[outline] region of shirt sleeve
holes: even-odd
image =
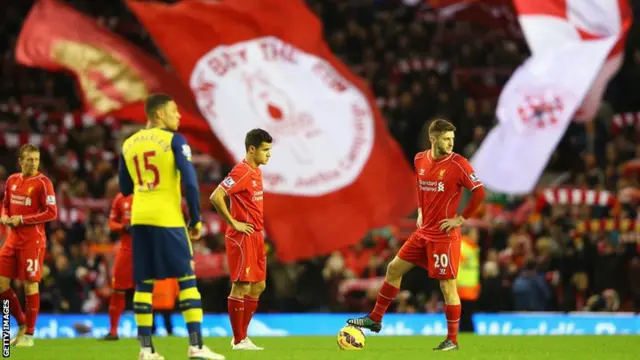
[[[45,205],[37,214],[27,215],[23,216],[22,223],[30,225],[48,222],[57,219],[57,211],[56,198],[52,182],[48,178],[44,177],[41,183],[40,195],[42,203]]]
[[[459,184],[472,191],[477,188],[483,185],[470,164],[466,158],[458,157],[453,160],[460,168],[460,173]]]
[[[109,217],[109,223],[108,223],[110,231],[115,232],[122,230],[124,228],[124,224],[122,222],[122,213],[120,204],[123,198],[122,194],[118,194],[113,201],[111,207]]]
[[[129,174],[123,154],[119,155],[119,169],[118,176],[120,191],[124,196],[127,196],[133,194],[134,186],[133,181],[130,174]]]
[[[414,158],[414,171],[416,182],[417,195],[417,199],[418,207],[422,209],[422,198],[420,190],[419,166],[420,153],[418,153]]]
[[[250,178],[249,176],[250,170],[244,165],[239,164],[235,166],[225,179],[221,182],[219,186],[223,188],[228,195],[234,194],[246,189],[248,186]]]
[[[199,187],[197,181],[197,176],[192,161],[192,151],[185,138],[182,134],[175,133],[172,139],[172,149],[174,154],[176,166],[181,174],[181,181],[185,188],[185,193],[188,206],[190,219],[189,226],[192,227],[201,221],[199,198]]]
[[[2,209],[0,212],[0,216],[10,216],[9,212],[10,198],[11,179],[12,179],[10,176],[5,183],[5,187],[3,197]]]

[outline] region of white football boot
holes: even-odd
[[[202,348],[195,346],[189,346],[188,355],[189,359],[199,360],[203,359],[210,360],[225,360],[225,357],[222,355],[214,352],[207,347],[208,346],[203,345]]]
[[[235,344],[233,338],[232,338],[231,342],[233,351],[234,350],[239,350],[260,351],[265,349],[256,345],[247,337],[246,338],[240,341],[239,343]]]
[[[140,351],[138,359],[141,360],[166,360],[163,356],[156,352],[151,352],[150,348],[141,348]]]

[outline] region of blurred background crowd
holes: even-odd
[[[467,280],[461,294],[468,310],[484,311],[640,311],[640,86],[640,27],[634,25],[628,41],[624,65],[611,84],[597,119],[589,124],[572,123],[553,156],[537,192],[520,198],[492,192],[473,218],[464,225],[466,257],[461,265]],[[515,21],[502,6],[488,9],[498,21],[513,22],[499,29],[452,16],[442,16],[425,2],[308,0],[309,5],[322,20],[326,38],[334,52],[370,85],[388,121],[388,127],[409,159],[429,146],[424,125],[436,116],[451,120],[457,127],[455,150],[470,159],[495,120],[496,101],[506,80],[529,53]],[[124,138],[139,127],[124,120],[98,121],[83,114],[73,77],[16,65],[13,46],[32,1],[6,3],[0,16],[0,154],[0,191],[7,177],[18,170],[16,149],[28,142],[41,146],[42,171],[54,181],[59,202],[59,220],[50,224],[45,276],[41,285],[42,312],[87,313],[106,312],[110,290],[111,267],[118,244],[118,234],[110,234],[106,223],[111,201],[116,194],[117,149]],[[373,229],[359,244],[328,255],[292,264],[280,264],[269,250],[268,283],[259,312],[322,311],[365,311],[372,306],[387,265],[415,226],[415,219],[410,217],[382,229]],[[221,164],[204,154],[197,154],[194,159],[201,186],[206,236],[194,244],[198,276],[205,312],[225,312],[229,285],[224,260],[223,222],[209,205],[208,196],[230,169],[230,164]],[[120,1],[67,1],[71,5],[161,59],[146,32]],[[398,312],[440,312],[443,304],[439,290],[423,269],[415,268],[403,279],[402,292],[392,307]],[[1,229],[0,240],[7,234]]]

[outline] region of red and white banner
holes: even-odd
[[[270,163],[264,167],[266,231],[273,238],[277,256],[283,261],[293,261],[329,253],[336,249],[359,242],[368,230],[395,222],[416,208],[414,174],[396,142],[391,136],[367,86],[333,55],[324,40],[321,22],[301,0],[230,0],[226,1],[186,1],[171,5],[154,2],[128,2],[129,6],[147,29],[183,82],[189,83],[200,109],[221,141],[238,162],[245,157],[244,136],[250,129],[259,127],[269,131],[275,139]]]
[[[188,88],[172,73],[166,70],[162,64],[140,49],[101,26],[93,19],[86,16],[58,0],[39,0],[32,7],[23,25],[16,47],[16,61],[23,65],[42,68],[52,71],[68,71],[74,74],[83,95],[83,103],[86,111],[93,119],[109,115],[145,123],[144,100],[153,92],[163,92],[172,96],[179,106],[182,117],[181,122],[181,130],[193,146],[219,159],[227,159],[228,155],[210,130],[206,121],[201,117]]]
[[[473,166],[487,187],[496,191],[514,194],[528,193],[533,190],[551,155],[574,116],[578,120],[591,120],[599,107],[606,86],[621,64],[625,38],[632,21],[630,8],[626,0],[514,0],[520,23],[533,55],[517,69],[502,91],[496,111],[499,123],[488,135],[472,159]]]

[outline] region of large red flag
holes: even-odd
[[[188,1],[170,5],[152,2],[128,2],[183,81],[189,83],[202,112],[220,139],[237,161],[245,157],[244,136],[249,129],[260,127],[272,133],[275,139],[271,162],[264,167],[266,229],[274,240],[278,257],[284,261],[293,261],[327,253],[347,245],[357,243],[369,229],[394,223],[416,208],[415,178],[398,145],[390,135],[366,85],[332,54],[323,38],[321,23],[301,0],[232,0],[222,2]]]
[[[53,71],[67,71],[74,74],[81,89],[85,110],[95,116],[114,115],[128,118],[141,122],[146,121],[144,113],[144,101],[149,94],[155,92],[164,92],[174,97],[179,105],[181,113],[182,132],[188,137],[193,146],[207,152],[220,159],[227,159],[228,155],[220,143],[211,132],[208,124],[201,116],[189,89],[181,82],[175,74],[167,71],[161,64],[146,53],[98,24],[91,18],[56,0],[40,0],[33,5],[20,33],[16,48],[16,61],[24,65],[42,68]]]

